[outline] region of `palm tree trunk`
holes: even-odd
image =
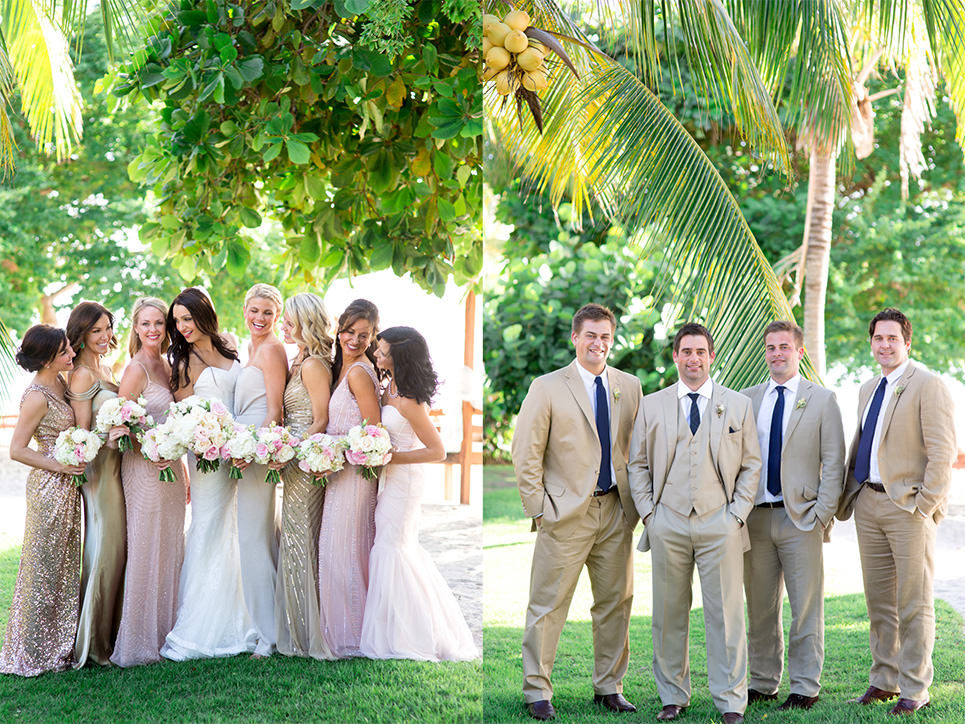
[[[817,373],[823,377],[826,369],[824,316],[830,256],[832,221],[835,193],[835,169],[836,153],[833,149],[815,148],[811,150],[808,189],[808,215],[804,243],[806,250],[805,263],[804,331],[806,348]]]

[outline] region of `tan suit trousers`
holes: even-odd
[[[721,712],[744,712],[747,701],[746,673],[747,659],[742,583],[743,545],[738,521],[724,506],[703,516],[684,516],[658,503],[648,524],[652,560],[653,594],[652,630],[654,654],[654,675],[662,704],[688,706],[691,695],[689,660],[689,614],[692,600],[693,570],[696,563],[700,578],[704,616],[709,688],[716,706]]]
[[[933,519],[899,509],[887,495],[863,486],[856,495],[855,518],[870,626],[870,647],[873,661],[870,673],[870,684],[886,691],[897,691],[904,699],[929,700],[928,688],[933,680],[932,654],[935,636],[935,622],[933,589],[936,525]]]
[[[786,584],[792,615],[788,639],[790,692],[810,697],[819,695],[824,655],[823,556],[822,552],[823,528],[819,523],[809,531],[802,531],[793,523],[785,508],[755,508],[746,522],[752,547],[744,555],[744,583],[747,601],[748,623],[749,687],[765,694],[776,694],[781,683],[784,655],[784,643],[782,619],[783,590]]]
[[[594,659],[593,692],[603,695],[622,692],[622,681],[628,667],[629,655],[628,633],[632,601],[632,529],[626,520],[617,492],[591,499],[586,516],[565,520],[560,524],[546,519],[539,528],[533,558],[529,601],[522,647],[523,691],[526,702],[552,699],[553,690],[550,679],[560,637],[575,588],[584,564],[588,570],[594,602],[590,612],[593,624]]]

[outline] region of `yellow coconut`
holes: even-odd
[[[545,66],[544,66],[528,74],[531,78],[537,92],[545,89],[548,87],[548,79]]]
[[[528,37],[521,31],[517,30],[513,30],[505,37],[503,45],[509,51],[513,53],[520,53],[528,49]]]
[[[513,10],[504,17],[503,22],[512,29],[521,31],[530,26],[531,18],[525,11],[519,10]]]
[[[528,48],[516,56],[516,63],[525,71],[534,71],[542,65],[544,58],[541,52],[533,48]]]
[[[490,31],[491,27],[501,22],[498,16],[490,14],[484,14],[482,19],[483,27],[483,33],[487,35]]]
[[[527,36],[528,42],[529,47],[538,50],[544,57],[548,51],[544,43],[534,38]]]
[[[493,46],[492,42],[490,41],[488,37],[484,36],[482,42],[482,52],[484,57]]]
[[[505,37],[511,32],[511,28],[504,23],[499,22],[491,26],[487,35],[494,46],[503,46]]]
[[[537,89],[533,73],[524,73],[521,81],[522,85],[526,90],[531,91],[536,91]]]
[[[501,47],[493,47],[488,52],[485,59],[488,66],[497,70],[501,70],[505,68],[509,65],[511,58],[510,53],[505,49]]]
[[[497,93],[504,96],[509,94],[515,90],[516,86],[516,81],[512,73],[508,70],[501,70],[496,76],[495,80]]]
[[[493,79],[497,75],[499,71],[493,68],[486,66],[484,72],[483,77],[483,81],[489,81]]]

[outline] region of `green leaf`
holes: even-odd
[[[325,185],[323,179],[315,172],[305,174],[304,181],[305,190],[308,196],[317,200],[325,198]]]
[[[378,76],[388,76],[392,71],[392,65],[388,58],[380,54],[370,50],[362,49],[356,49],[353,53],[353,66],[359,70]]]
[[[465,187],[465,186],[471,175],[471,168],[467,165],[464,164],[459,167],[456,172],[457,179],[461,187]]]
[[[438,70],[438,52],[435,46],[430,43],[424,43],[422,51],[422,57],[426,67],[426,70],[431,74],[435,74]]]
[[[171,231],[178,229],[181,225],[181,220],[177,216],[169,215],[163,215],[158,220],[159,224],[165,229]]]
[[[239,207],[239,217],[243,225],[248,228],[256,228],[260,227],[262,223],[262,219],[259,213],[256,211],[247,207]]]
[[[275,141],[270,143],[264,152],[262,158],[266,163],[271,161],[278,157],[282,149],[282,145],[280,141]]]
[[[438,151],[433,154],[433,166],[436,174],[440,179],[447,180],[451,177],[455,163],[451,156],[441,151]]]
[[[256,55],[247,57],[237,63],[237,68],[242,77],[246,82],[250,83],[259,78],[263,75],[264,67],[264,62],[262,57]]]
[[[444,198],[439,198],[437,202],[440,219],[447,223],[452,221],[457,216],[455,208],[453,204]]]
[[[320,255],[320,249],[318,239],[314,233],[307,233],[302,238],[299,248],[299,257],[303,266],[311,268],[316,264]]]
[[[392,242],[387,239],[382,238],[377,241],[373,250],[369,258],[369,262],[372,270],[377,271],[389,267],[392,261],[394,249]]]
[[[334,5],[336,12],[340,17],[346,18],[364,13],[368,8],[370,4],[370,0],[334,0]]]
[[[177,264],[178,272],[185,281],[190,282],[195,278],[197,270],[196,258],[192,255],[186,255],[181,257],[179,262]]]
[[[306,164],[310,160],[311,152],[309,147],[305,144],[292,138],[290,138],[285,141],[289,160],[293,163],[300,165]]]
[[[243,240],[237,236],[227,242],[227,268],[232,277],[239,278],[244,274],[250,260],[250,252]]]

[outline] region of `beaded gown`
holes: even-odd
[[[26,517],[21,557],[3,647],[0,651],[0,673],[34,676],[50,671],[59,671],[71,668],[78,615],[81,520],[80,493],[72,482],[71,475],[33,468],[26,481]],[[37,389],[46,397],[48,409],[33,434],[39,453],[52,459],[57,435],[74,425],[74,413],[63,396],[44,386],[33,383],[27,387],[24,396]]]
[[[143,458],[138,449],[123,453],[121,467],[127,515],[128,550],[121,621],[111,662],[123,668],[160,661],[160,647],[175,623],[180,575],[184,552],[184,525],[186,502],[184,459],[174,461],[171,468],[177,478],[170,482],[160,481],[158,468]],[[143,392],[147,412],[159,424],[166,419],[168,406],[174,399],[167,385],[154,382],[145,368],[148,381]]]
[[[245,602],[257,633],[256,655],[270,656],[275,648],[274,594],[276,582],[276,564],[278,552],[278,536],[275,521],[275,485],[265,482],[268,466],[252,463],[244,470],[242,479],[237,480],[237,517],[241,570]],[[261,426],[268,409],[264,373],[255,366],[246,366],[239,372],[235,389],[235,419],[238,424]]]
[[[75,667],[80,668],[90,659],[102,665],[108,664],[112,653],[121,617],[126,553],[126,524],[125,505],[121,479],[121,452],[104,444],[95,459],[87,465],[86,474],[88,481],[80,489],[83,499],[84,521],[84,537],[81,588],[81,604],[74,650]],[[117,390],[95,378],[93,385],[83,393],[66,392],[69,400],[92,400],[92,428],[102,404],[117,397]]]
[[[375,535],[374,515],[377,495],[377,483],[363,478],[356,466],[346,463],[342,470],[330,476],[326,489],[319,540],[319,561],[318,566],[320,621],[325,642],[335,655],[341,658],[361,655],[360,642],[369,576],[369,557]],[[327,435],[344,436],[351,428],[362,423],[362,414],[349,386],[347,373],[331,395]],[[367,371],[378,396],[378,379],[371,365],[360,361],[351,366],[361,366]]]
[[[184,562],[181,571],[177,619],[160,652],[165,659],[180,660],[228,656],[255,650],[257,635],[245,604],[242,586],[238,540],[235,483],[229,477],[229,464],[222,464],[215,472],[199,473],[193,454],[189,454],[191,497],[191,523],[186,537]],[[194,386],[194,394],[207,399],[219,399],[233,415],[234,388],[241,365],[236,361],[228,370],[209,366],[202,370]]]
[[[313,483],[311,475],[303,471],[293,462],[282,470],[283,494],[281,533],[275,594],[275,610],[277,641],[277,650],[284,655],[331,659],[335,657],[323,640],[319,623],[317,567],[318,563],[318,539],[325,489]],[[295,364],[283,396],[285,424],[300,438],[313,422],[310,397],[301,379],[301,364]]]
[[[389,464],[383,471],[384,487],[379,495],[375,513],[376,534],[369,565],[369,583],[363,618],[360,649],[363,655],[370,658],[401,658],[430,661],[474,659],[478,654],[472,636],[453,594],[425,549],[419,544],[418,535],[424,482],[423,477],[424,466],[420,464]],[[389,432],[393,447],[400,452],[423,447],[411,425],[395,406],[385,404],[382,408],[382,421]]]

